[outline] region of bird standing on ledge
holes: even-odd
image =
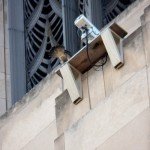
[[[65,50],[64,46],[61,46],[60,45],[56,46],[52,47],[52,48],[49,53],[49,55],[48,53],[49,57],[59,58],[57,59],[59,59],[61,64],[64,64],[70,57],[70,52],[66,50]]]

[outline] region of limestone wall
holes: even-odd
[[[11,104],[10,99],[11,95],[10,88],[10,66],[9,62],[10,58],[9,53],[8,30],[8,22],[7,11],[8,13],[7,6],[7,0],[0,0],[0,116],[5,113],[7,108],[10,108]]]
[[[54,73],[52,73],[46,77],[43,81],[27,94],[10,111],[0,118],[0,150],[64,150],[144,150],[150,150],[150,83],[150,31],[150,0],[138,0],[133,4],[127,10],[117,17],[116,21],[130,33],[128,35],[124,40],[123,48],[125,65],[119,70],[115,70],[112,66],[109,60],[105,66],[99,71],[90,70],[82,76],[83,94],[83,100],[77,105],[72,104],[66,89],[65,91],[62,79]]]

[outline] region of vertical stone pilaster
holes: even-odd
[[[102,0],[88,0],[89,10],[89,18],[95,26],[99,29],[101,29],[103,25],[103,11]]]
[[[74,22],[78,15],[78,0],[62,0],[62,7],[63,23],[63,30],[64,44],[65,48],[71,52],[71,54],[75,54],[79,49],[79,38],[77,34],[77,29],[74,24]]]
[[[10,66],[11,86],[12,100],[12,104],[22,98],[26,91],[26,82],[25,63],[25,52],[24,33],[24,17],[23,0],[9,0],[8,3],[8,26],[9,38],[10,56]]]

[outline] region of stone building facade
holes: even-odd
[[[53,58],[49,58],[47,54],[53,46],[58,45],[63,45],[74,55],[81,47],[80,40],[77,34],[78,32],[74,25],[74,21],[77,16],[82,13],[86,15],[99,29],[109,22],[122,11],[130,5],[134,0],[129,0],[125,1],[119,0],[112,1],[104,0],[74,0],[72,1],[64,0],[1,0],[0,7],[1,5],[1,45],[2,49],[0,57],[1,63],[1,75],[0,102],[0,114],[2,114],[23,97],[23,95],[27,92],[37,84],[60,63],[58,60]]]
[[[114,69],[111,64],[109,59],[100,71],[95,71],[91,69],[82,75],[83,99],[78,105],[74,105],[71,101],[62,79],[53,71],[28,93],[24,96],[20,102],[15,103],[14,107],[12,108],[0,118],[0,149],[3,150],[50,150],[117,150],[150,150],[150,67],[150,46],[149,42],[150,38],[150,0],[137,0],[130,6],[114,20],[113,20],[129,33],[124,39],[123,45],[124,59],[125,65],[118,70]]]

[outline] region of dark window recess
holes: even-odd
[[[45,52],[44,57],[46,59],[50,59],[49,54],[48,56],[48,52]]]
[[[50,21],[54,18],[55,14],[54,12],[49,18],[49,22],[52,22]]]
[[[118,7],[121,12],[124,10],[124,9],[118,5],[117,4],[117,9]]]
[[[40,81],[43,79],[35,73],[34,75],[37,80]]]
[[[126,5],[127,5],[131,4],[131,0],[120,0],[120,2]]]
[[[41,39],[43,39],[44,35],[41,34],[41,33],[37,31],[33,28],[33,32]]]
[[[26,3],[28,8],[30,11],[31,13],[32,11],[32,10],[29,5],[28,2]]]
[[[118,14],[116,11],[116,10],[111,11],[115,14],[116,17]]]
[[[63,35],[62,35],[59,40],[58,43],[60,43],[61,46],[63,43]]]
[[[40,26],[37,24],[34,26],[40,31],[44,33],[45,29]]]
[[[61,28],[55,37],[56,39],[57,42],[61,34],[62,28],[61,26]]]
[[[34,55],[32,51],[30,51],[31,54],[34,59]]]
[[[51,27],[52,31],[54,29],[57,23],[60,19],[57,17],[57,18],[54,22]],[[60,24],[59,22],[59,24],[58,27]]]
[[[51,66],[54,66],[58,59],[57,58],[52,61],[54,62],[51,62]]]
[[[45,73],[39,69],[37,71],[38,75],[39,74],[43,77],[47,76],[46,75],[46,73]]]
[[[32,77],[32,80],[34,83],[35,84],[39,83]]]
[[[39,48],[34,44],[32,46],[35,52],[38,52]]]
[[[37,5],[37,3],[33,0],[31,2],[33,8],[35,8]]]
[[[54,26],[54,28],[51,28],[52,30],[53,35],[57,34],[56,33],[62,25],[62,21],[61,20],[57,26]],[[58,20],[58,19],[59,18],[55,19]],[[53,23],[52,27],[54,25]],[[54,29],[55,27],[55,31]],[[62,32],[62,31],[61,30],[61,32]]]
[[[47,43],[46,49],[49,50],[51,49],[51,44],[49,43]]]
[[[46,20],[45,19],[40,17],[39,20],[44,23],[46,23]]]
[[[34,83],[33,85],[32,80],[30,80],[31,87],[34,87]]]
[[[33,34],[32,36],[33,38],[36,43],[40,46],[42,43],[42,42],[37,39]]]
[[[114,17],[110,12],[111,19],[115,18]]]
[[[42,62],[41,65],[42,66],[47,69],[48,68],[48,64],[46,64]]]

